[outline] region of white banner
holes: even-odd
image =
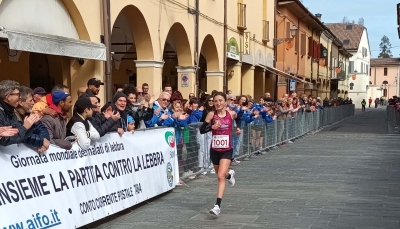
[[[127,132],[121,137],[116,133],[108,134],[86,151],[82,151],[78,145],[74,144],[73,148],[67,151],[53,146],[44,154],[40,155],[33,150],[24,145],[14,145],[0,148],[0,229],[20,229],[24,228],[45,229],[53,227],[58,228],[76,228],[100,219],[173,189],[179,181],[179,175],[174,132],[173,128],[162,128],[137,131],[133,134]]]

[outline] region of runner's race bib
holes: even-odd
[[[229,135],[213,135],[212,138],[212,148],[217,149],[225,149],[229,148]]]

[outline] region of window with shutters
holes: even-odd
[[[291,38],[290,29],[290,22],[286,22],[286,38]]]
[[[246,24],[246,4],[240,3],[238,3],[238,23],[237,28],[240,30],[245,30],[247,29]]]
[[[366,74],[368,75],[369,74],[370,76],[369,65],[366,65],[365,70],[366,68]]]
[[[313,56],[313,50],[314,46],[313,39],[312,37],[308,37],[308,56],[311,57]]]
[[[301,44],[301,52],[300,50],[301,55],[304,55],[302,56],[306,55],[306,34],[302,33],[301,36],[301,42],[300,40]]]
[[[269,21],[263,20],[263,42],[268,42],[269,40]]]
[[[363,66],[364,68],[364,63],[361,62],[360,71],[360,73],[363,73],[364,71]]]
[[[388,70],[387,68],[384,68],[384,76],[387,76]]]
[[[354,61],[349,61],[349,65],[348,70],[349,73],[353,73],[354,71]]]
[[[297,32],[294,38],[295,40],[295,52],[298,53],[299,53],[299,33]]]

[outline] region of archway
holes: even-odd
[[[205,91],[211,92],[213,90],[222,90],[223,82],[223,77],[226,77],[224,72],[221,72],[217,47],[214,39],[212,35],[208,34],[204,39],[201,48],[201,53],[199,59],[199,75],[201,76],[200,83],[200,90]]]
[[[191,49],[188,37],[185,29],[182,24],[178,23],[174,23],[170,29],[166,38],[163,51],[163,58],[164,62],[162,77],[162,85],[164,86],[167,84],[171,85],[174,91],[178,90],[182,93],[184,97],[187,97],[189,93],[195,93],[194,89],[195,87],[195,69],[191,66],[193,66],[193,61]]]
[[[132,5],[128,5],[122,9],[116,19],[112,28],[111,41],[111,48],[113,63],[113,70],[112,72],[114,88],[122,87],[124,84],[131,83],[140,87],[138,80],[138,73],[135,60],[154,60],[153,49],[151,38],[145,19],[143,15],[138,8]],[[153,82],[146,82],[150,84]]]

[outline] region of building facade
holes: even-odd
[[[188,0],[146,1],[120,0],[110,1],[109,10],[103,3],[108,1],[87,0],[83,1],[71,0],[26,1],[20,0],[0,0],[0,26],[4,27],[0,34],[0,41],[4,48],[0,50],[0,80],[13,79],[24,85],[32,87],[43,86],[49,91],[55,84],[66,83],[74,92],[80,87],[85,86],[88,79],[95,77],[103,81],[114,90],[127,83],[133,83],[139,86],[144,83],[149,83],[151,93],[159,94],[164,84],[170,84],[186,97],[192,92],[230,89],[236,94],[247,94],[260,97],[265,90],[273,90],[275,84],[274,77],[270,76],[267,68],[273,68],[274,56],[273,46],[274,34],[274,2],[266,0],[210,1]],[[110,45],[110,61],[105,64],[107,57],[106,44],[107,16],[109,17]],[[111,78],[105,77],[108,63],[110,67]],[[22,37],[29,45],[19,44],[17,40]],[[105,98],[105,88],[100,91],[100,97]],[[56,44],[63,44],[57,48]],[[227,13],[224,18],[224,9]]]
[[[370,79],[369,85],[368,98],[370,97],[373,99],[384,97],[385,99],[389,99],[393,97],[399,95],[399,86],[400,58],[371,58],[371,67],[369,72],[370,74]]]
[[[325,25],[342,41],[343,45],[348,51],[352,56],[350,57],[348,70],[349,72],[349,80],[348,97],[352,99],[357,108],[361,108],[361,102],[364,98],[366,100],[369,98],[367,94],[369,87],[370,53],[370,49],[367,30],[364,26],[356,24],[348,23],[334,23]]]
[[[313,15],[300,1],[290,1],[278,0],[276,16],[277,39],[276,49],[276,68],[288,74],[289,76],[281,74],[277,83],[278,97],[279,98],[286,93],[295,91],[299,94],[313,95],[322,99],[332,97],[332,92],[335,99],[339,94],[339,83],[345,80],[343,68],[339,70],[339,58],[340,52],[344,53],[341,60],[344,65],[348,58],[348,53],[334,33],[321,21],[321,14],[317,14]],[[291,28],[298,28],[292,39]]]

